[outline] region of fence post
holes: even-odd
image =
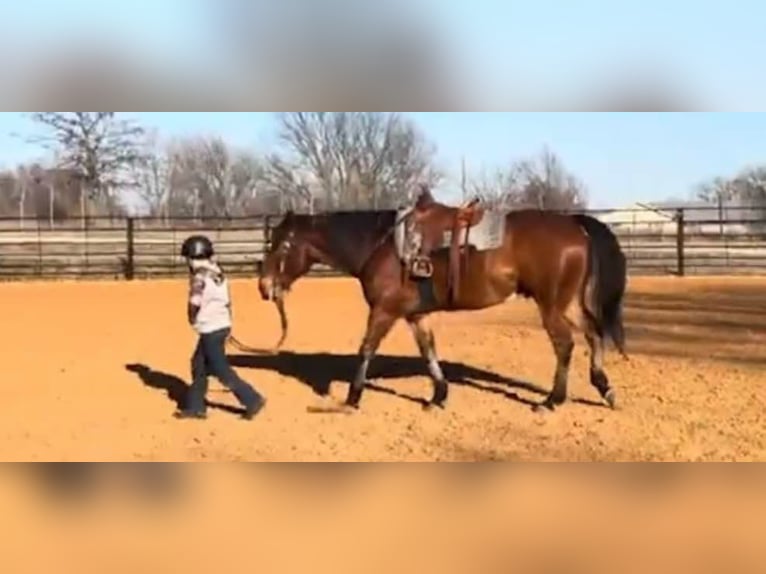
[[[260,251],[257,256],[256,268],[259,275],[261,272],[263,263],[265,259],[266,253],[268,253],[272,238],[272,231],[271,216],[266,214],[263,219],[263,223],[264,227],[263,232],[263,242]]]
[[[271,241],[271,234],[272,230],[271,225],[271,216],[267,215],[264,220],[264,243],[266,251],[270,245]]]
[[[683,208],[677,210],[676,218],[677,226],[677,231],[676,235],[677,243],[676,247],[677,253],[677,274],[680,278],[685,276],[685,213]]]
[[[127,217],[126,238],[126,253],[125,276],[126,280],[131,281],[134,279],[135,265],[135,221],[133,217]]]

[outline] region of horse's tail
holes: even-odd
[[[625,332],[623,322],[623,304],[627,286],[627,261],[617,238],[606,224],[588,215],[578,214],[573,216],[589,237],[589,278],[592,288],[592,300],[588,306],[595,315],[594,319],[600,338],[611,338],[619,352],[627,358],[625,347]]]

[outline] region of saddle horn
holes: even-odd
[[[481,199],[477,197],[462,205],[458,209],[456,218],[458,225],[463,225],[469,227],[471,227],[477,223],[478,215],[477,211],[479,208],[481,203]]]
[[[474,198],[468,201],[460,206],[459,209],[463,210],[464,209],[469,209],[473,208],[477,206],[481,203],[481,198],[479,197],[474,197]]]

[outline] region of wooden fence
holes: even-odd
[[[161,220],[144,218],[111,219],[73,219],[51,223],[37,220],[0,219],[0,280],[74,278],[102,278],[133,279],[171,277],[186,274],[186,268],[178,253],[185,237],[193,233],[205,233],[215,241],[221,262],[230,274],[238,276],[253,276],[266,248],[271,227],[279,218],[249,217],[244,218],[197,221],[186,219]],[[689,222],[683,210],[679,210],[669,223],[654,227],[638,222],[609,222],[617,234],[629,260],[630,272],[635,275],[721,275],[766,274],[766,230],[758,228],[764,222],[718,221],[714,220]],[[333,274],[327,267],[313,270],[314,275]]]

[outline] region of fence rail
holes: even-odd
[[[148,218],[75,218],[61,221],[0,219],[0,280],[75,278],[97,278],[134,279],[172,277],[186,274],[186,268],[178,253],[183,240],[192,233],[203,233],[214,239],[221,262],[233,276],[252,276],[267,247],[270,230],[279,220],[275,217],[256,216],[244,218],[197,220],[180,218],[167,221]],[[709,217],[690,221],[683,210],[677,210],[671,220],[663,223],[638,221],[634,214],[623,219],[603,218],[615,231],[628,257],[630,272],[635,275],[766,274],[766,221],[753,218],[721,221]],[[316,268],[312,275],[333,275],[328,268]]]

